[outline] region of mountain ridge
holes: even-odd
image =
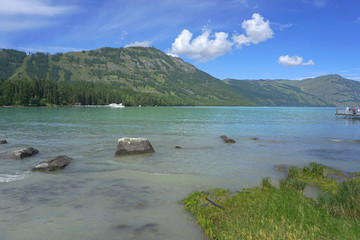
[[[360,82],[344,78],[337,74],[330,74],[312,78],[308,78],[301,80],[287,80],[283,79],[275,80],[247,80],[225,79],[224,82],[228,84],[238,91],[241,94],[254,102],[258,105],[267,106],[360,106]]]
[[[232,105],[236,106],[247,105],[255,105],[254,103],[239,94],[226,84],[220,80],[198,69],[189,63],[183,61],[182,59],[170,56],[155,48],[134,47],[122,48],[112,48],[106,47],[98,49],[87,51],[51,54],[39,53],[28,55],[22,52],[14,50],[4,50],[0,51],[0,76],[7,80],[28,79],[48,79],[57,82],[61,82],[70,83],[76,81],[84,81],[105,84],[115,84],[121,88],[127,88],[139,92],[158,94],[171,97],[175,99],[179,99],[178,103],[183,103],[187,105]],[[1,69],[7,69],[5,72]]]
[[[336,74],[327,75],[299,80],[290,80],[282,79],[272,80],[266,79],[254,80],[218,79],[179,58],[170,56],[153,47],[139,47],[115,48],[104,47],[95,50],[53,54],[41,53],[27,54],[23,52],[11,49],[0,49],[0,79],[4,81],[18,81],[22,79],[39,79],[49,80],[60,84],[73,84],[80,81],[87,83],[82,85],[93,88],[99,85],[105,85],[108,92],[110,88],[121,89],[131,95],[136,95],[139,99],[139,94],[147,95],[146,99],[159,99],[150,103],[161,102],[173,105],[205,105],[234,106],[331,106],[360,105],[360,82],[344,78]],[[93,102],[108,103],[109,99],[98,101],[90,101]],[[73,101],[80,98],[72,97]],[[130,104],[136,104],[135,100]]]

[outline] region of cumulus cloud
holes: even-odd
[[[314,65],[316,64],[312,61],[314,60],[310,60],[306,62],[304,62],[302,57],[296,56],[292,56],[287,55],[283,56],[280,56],[278,60],[278,63],[284,66],[295,67],[293,66],[306,65]]]
[[[53,6],[49,4],[48,5],[48,1],[40,0],[0,0],[0,14],[7,15],[17,15],[22,14],[31,15],[35,15],[52,16],[64,13],[74,8],[74,6]]]
[[[242,27],[247,35],[241,34],[242,35],[234,34],[230,40],[229,34],[225,32],[216,32],[213,34],[211,30],[206,28],[203,29],[202,34],[193,39],[193,33],[186,29],[181,32],[172,44],[172,48],[168,52],[168,54],[174,56],[186,56],[190,58],[199,60],[201,62],[212,60],[227,53],[232,51],[233,46],[239,49],[243,45],[257,44],[261,42],[265,41],[273,36],[273,32],[270,27],[269,21],[265,21],[263,17],[258,13],[254,13],[251,19],[243,21]]]
[[[274,33],[270,27],[270,23],[268,20],[264,22],[264,18],[260,15],[261,14],[255,13],[252,15],[252,19],[247,20],[243,21],[242,26],[242,27],[245,31],[247,36],[243,34],[239,35],[234,35],[232,38],[235,43],[236,43],[238,48],[239,48],[243,45],[257,44],[260,42],[262,42],[272,38]]]
[[[169,54],[173,56],[188,56],[189,58],[196,59],[203,62],[214,59],[225,54],[231,50],[233,44],[228,38],[228,34],[224,32],[217,32],[213,35],[211,35],[211,30],[205,28],[200,36],[199,36],[192,40],[193,34],[185,28],[172,44],[172,48]]]
[[[138,41],[125,45],[125,49],[127,47],[151,47],[149,46],[153,43],[149,41],[143,41],[141,42]]]
[[[303,63],[302,65],[314,65],[316,64],[312,61],[314,60],[310,60],[308,61]]]

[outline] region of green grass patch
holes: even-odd
[[[279,167],[280,170],[288,169],[288,173],[287,178],[295,179],[301,182],[303,182],[309,185],[313,185],[319,187],[323,192],[328,193],[332,193],[332,194],[336,193],[338,187],[340,183],[336,179],[342,180],[346,180],[349,178],[345,174],[338,170],[315,163],[311,162],[309,165],[302,168],[292,167],[289,168],[285,167]]]
[[[326,195],[323,195],[317,199],[312,199],[305,197],[303,191],[307,183],[314,183],[326,186],[331,185],[326,175],[330,170],[324,166],[311,164],[307,169],[289,170],[288,176],[280,182],[280,188],[275,188],[271,183],[270,179],[266,178],[262,180],[261,187],[248,188],[235,193],[220,189],[211,189],[205,192],[195,192],[183,200],[186,209],[196,217],[206,236],[210,239],[360,239],[360,180],[354,179],[335,184],[331,187],[324,187],[320,189],[336,189],[332,191],[326,191]]]

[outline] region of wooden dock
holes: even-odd
[[[337,108],[335,114],[336,117],[346,118],[353,119],[360,119],[360,113],[357,109],[354,113],[353,109],[349,109],[349,110]]]

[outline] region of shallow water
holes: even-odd
[[[179,201],[193,191],[216,187],[238,190],[259,184],[262,178],[270,176],[275,180],[283,176],[273,169],[274,165],[285,164],[301,166],[314,161],[347,171],[360,171],[360,120],[335,119],[335,108],[196,107],[143,108],[118,109],[102,108],[0,108],[0,137],[7,140],[8,144],[0,145],[0,153],[26,146],[37,148],[41,152],[35,156],[18,161],[2,159],[0,170],[0,232],[3,239],[202,239],[202,233],[195,220],[186,213]],[[155,154],[120,157],[114,157],[117,140],[121,137],[147,137],[155,148]],[[33,165],[58,155],[67,155],[75,159],[72,164],[59,173],[47,174],[28,171]],[[235,144],[227,145],[220,138],[221,134],[236,140]],[[185,149],[174,149],[180,145]]]

